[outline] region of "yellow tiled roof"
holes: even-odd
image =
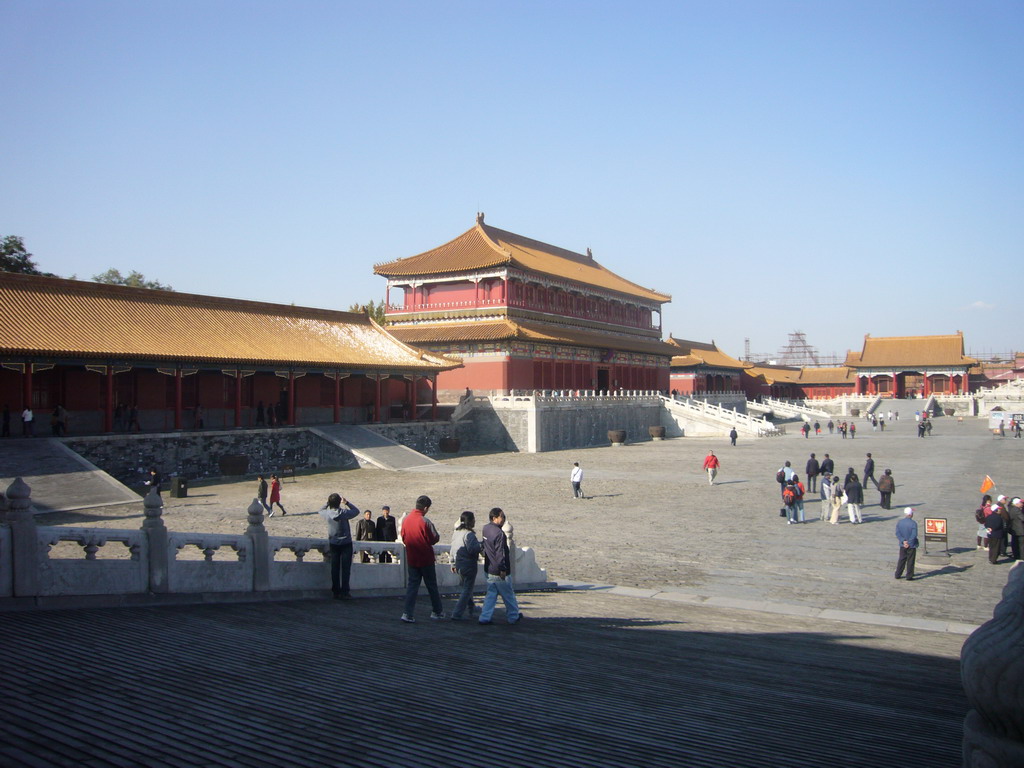
[[[471,229],[445,244],[417,255],[375,265],[374,273],[387,277],[410,277],[452,274],[502,266],[515,267],[527,272],[541,274],[660,303],[671,301],[671,296],[635,284],[606,269],[588,255],[584,255],[534,240],[484,224],[481,218]]]
[[[410,348],[361,314],[213,297],[167,291],[131,288],[56,278],[0,273],[0,354],[92,358],[195,361],[247,365],[284,364],[435,371],[458,367],[460,362]]]
[[[508,320],[456,323],[430,323],[389,327],[390,332],[401,340],[413,345],[510,340],[516,339],[556,344],[567,344],[591,348],[624,350],[668,357],[674,349],[660,340],[601,333],[538,323],[518,322]]]
[[[783,383],[797,383],[801,370],[799,369],[753,364],[745,372],[752,377],[760,379],[768,384]]]
[[[953,366],[957,367],[975,365],[977,361],[964,355],[964,344],[962,331],[951,335],[892,337],[882,337],[874,338],[869,335],[865,336],[863,347],[861,353],[849,352],[845,365],[857,368],[889,367],[907,369],[916,366]]]
[[[802,368],[795,382],[802,384],[852,384],[856,379],[856,373],[848,367],[812,367]]]
[[[724,353],[712,342],[708,343],[676,339],[670,335],[666,343],[678,347],[682,353],[673,357],[671,363],[671,367],[688,367],[700,365],[706,365],[712,367],[742,369],[749,368],[751,364],[742,362]]]

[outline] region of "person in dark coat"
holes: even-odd
[[[895,576],[896,580],[903,578],[904,570],[906,570],[906,580],[911,582],[914,578],[916,551],[919,544],[917,523],[913,519],[914,510],[908,506],[904,510],[904,517],[896,525],[896,536],[900,546]]]
[[[881,498],[880,505],[883,509],[891,510],[891,499],[895,489],[895,484],[891,469],[885,469],[883,476],[877,483]]]
[[[1024,535],[1024,500],[1018,497],[1012,499],[1007,511],[1008,511],[1010,519],[1010,528],[1009,533],[1012,553],[1014,560],[1021,560],[1021,540]]]
[[[816,486],[817,478],[821,470],[820,464],[816,458],[814,453],[811,453],[809,459],[806,464],[806,473],[808,480],[807,491],[816,491]]]
[[[157,496],[161,496],[161,485],[162,479],[155,468],[151,468],[149,472],[149,476],[144,484],[151,489],[155,488],[156,490]]]
[[[858,524],[862,522],[861,507],[863,503],[863,488],[856,474],[853,473],[845,485],[844,489],[847,496],[848,517],[852,524]]]
[[[370,510],[365,510],[363,518],[358,521],[355,540],[360,541],[374,541],[376,534],[376,527]],[[365,550],[360,550],[360,563],[369,563],[372,559],[370,553]]]
[[[376,521],[375,532],[377,541],[392,542],[396,541],[398,536],[397,531],[397,522],[395,518],[390,515],[390,506],[384,505],[381,509],[381,514]],[[389,563],[393,562],[393,555],[389,552],[382,552],[380,556],[379,562],[384,563]]]
[[[733,427],[730,431],[729,435],[731,442],[731,446],[735,446],[737,441],[738,435],[737,430]]]
[[[261,504],[268,513],[272,513],[272,509],[267,501],[268,493],[269,489],[268,484],[264,476],[260,475],[258,477],[258,482],[257,497]]]
[[[1006,527],[1001,511],[996,505],[990,506],[984,522],[988,536],[989,563],[996,564],[1004,546]]]
[[[827,452],[820,464],[820,474],[830,476],[834,474],[834,462]]]
[[[864,469],[864,476],[863,483],[865,488],[869,480],[875,484],[877,490],[878,488],[878,482],[874,476],[875,463],[871,453],[866,453],[866,461]]]

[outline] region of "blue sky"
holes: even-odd
[[[860,347],[865,333],[878,336],[965,332],[968,349],[1000,353],[1022,348],[1019,293],[1024,202],[1024,2],[515,2],[93,1],[5,0],[0,6],[5,51],[0,64],[0,235],[21,235],[43,270],[86,278],[112,267],[140,271],[181,291],[340,309],[384,296],[384,280],[372,274],[373,264],[431,249],[471,227],[478,210],[495,226],[580,252],[592,247],[596,260],[634,282],[673,294],[664,316],[664,335],[716,342],[730,354],[776,351],[796,329],[825,354]]]

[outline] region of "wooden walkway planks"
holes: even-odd
[[[513,766],[878,766],[898,756],[904,766],[953,766],[959,763],[960,725],[967,706],[959,685],[958,653],[963,637],[588,593],[540,593],[521,596],[527,618],[518,626],[428,621],[424,604],[417,625],[399,624],[400,600],[390,599],[0,613],[0,646],[6,650],[0,686],[0,764],[13,765],[280,766],[284,765],[467,766],[497,763]]]

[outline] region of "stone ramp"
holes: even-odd
[[[4,493],[16,477],[20,477],[30,486],[33,505],[38,512],[72,511],[85,508],[102,507],[141,502],[141,496],[67,447],[58,439],[40,437],[4,440],[0,442],[0,490]]]
[[[330,425],[326,426],[311,427],[310,431],[352,453],[358,459],[383,469],[392,470],[405,470],[439,465],[435,460],[416,451],[391,440],[367,428],[353,425]]]
[[[400,624],[401,598],[287,601],[252,604],[80,609],[0,613],[0,645],[11,660],[0,679],[0,764],[7,766],[278,766],[309,765],[435,768],[439,765],[601,768],[802,768],[889,765],[917,768],[958,765],[966,701],[959,682],[959,636],[888,627],[871,627],[591,593],[545,592],[519,595],[524,621],[509,627],[500,608],[492,625],[428,620],[429,605],[421,598],[415,624]],[[390,649],[387,663],[369,663],[374,648]]]

